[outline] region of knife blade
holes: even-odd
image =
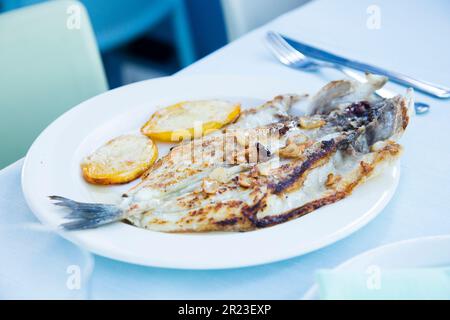
[[[382,75],[387,77],[392,81],[402,85],[411,86],[418,90],[438,98],[450,98],[450,89],[443,86],[437,85],[429,82],[416,79],[400,73],[380,68],[379,67],[362,62],[345,58],[324,50],[317,48],[282,35],[283,38],[291,45],[305,55],[310,57],[316,59],[343,66],[357,70]]]

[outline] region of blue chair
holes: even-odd
[[[185,0],[81,0],[87,9],[94,29],[100,51],[104,53],[108,52],[141,36],[166,18],[170,18],[173,24],[174,40],[179,61],[183,67],[188,65],[195,61],[195,57],[194,50],[187,12],[184,1]],[[46,0],[0,0],[0,9],[7,11],[33,4],[45,1]]]
[[[85,9],[79,2],[71,0],[58,0],[35,5],[5,13],[0,15],[0,99],[0,169],[23,156],[33,141],[46,126],[60,115],[79,103],[108,89],[103,67],[91,25]],[[80,28],[68,28],[68,9],[78,7]]]

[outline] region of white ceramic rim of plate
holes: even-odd
[[[99,255],[135,264],[157,267],[184,269],[220,269],[253,266],[283,260],[314,251],[337,241],[349,235],[365,225],[381,212],[392,197],[397,187],[400,174],[400,167],[399,163],[389,167],[379,176],[359,188],[370,191],[355,190],[355,194],[335,204],[320,209],[299,219],[273,227],[245,233],[233,233],[224,235],[174,234],[159,233],[140,229],[121,223],[112,224],[98,229],[70,232],[57,231],[65,238]],[[298,92],[300,87],[309,90],[317,90],[324,85],[323,81],[311,75],[302,75],[304,85],[285,80],[274,79],[269,76],[248,77],[227,75],[215,76],[174,76],[143,81],[112,90],[90,99],[73,108],[61,116],[45,129],[32,145],[26,157],[22,172],[22,187],[26,201],[33,212],[43,223],[55,226],[59,214],[45,197],[53,190],[66,190],[69,186],[61,184],[51,185],[58,173],[47,168],[52,165],[51,148],[63,148],[62,144],[58,145],[59,134],[76,119],[81,120],[85,116],[100,117],[102,109],[119,114],[117,104],[131,101],[131,106],[139,99],[135,96],[153,91],[173,93],[173,88],[177,88],[181,91],[189,92],[187,99],[202,98],[198,87],[205,87],[208,96],[244,96],[267,99],[284,92]],[[354,215],[350,220],[340,219],[320,226],[312,236],[305,238],[309,231],[306,226],[311,225],[317,227],[319,220],[331,215],[330,211],[339,211],[341,215]],[[84,137],[81,133],[75,132],[72,142],[66,142],[76,148],[75,140],[79,144]],[[378,196],[367,203],[359,198],[375,192]],[[165,248],[145,247],[142,243],[157,243]],[[127,244],[118,243],[116,237],[125,236]],[[294,230],[303,230],[300,236]],[[140,251],[132,245],[141,245]],[[59,172],[62,176],[67,172]],[[107,110],[104,104],[109,104]],[[159,252],[148,252],[154,250]]]
[[[342,270],[352,266],[356,261],[362,261],[369,257],[387,250],[394,250],[405,246],[413,245],[419,243],[427,242],[446,241],[450,240],[450,235],[437,235],[433,236],[428,236],[408,239],[395,242],[376,247],[372,249],[368,250],[349,259],[340,264],[332,269],[337,270]],[[313,300],[318,299],[319,293],[319,288],[317,284],[313,284],[308,290],[301,299],[304,300]],[[410,267],[416,267],[414,266],[407,266]]]

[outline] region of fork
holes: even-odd
[[[365,78],[358,73],[354,71],[336,64],[321,61],[309,58],[286,42],[279,34],[270,31],[267,34],[266,38],[268,46],[271,51],[280,62],[289,67],[299,70],[310,72],[314,72],[322,68],[330,68],[338,70],[345,74],[347,76],[353,79],[362,82],[366,82]],[[416,114],[424,114],[428,112],[431,106],[423,102],[415,102],[414,106]],[[375,92],[376,95],[382,98],[392,98],[396,94],[386,89],[382,88]]]

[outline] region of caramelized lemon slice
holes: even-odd
[[[124,135],[111,140],[84,159],[81,165],[82,172],[85,180],[91,183],[104,185],[113,184],[120,184],[129,182],[141,176],[156,160],[158,153],[157,147],[152,140],[145,136],[139,135]]]
[[[184,139],[195,138],[204,135],[221,128],[237,119],[240,113],[240,104],[217,100],[200,100],[198,101],[187,101],[178,103],[159,110],[152,115],[150,119],[141,129],[142,133],[156,140],[170,142],[179,141]]]

